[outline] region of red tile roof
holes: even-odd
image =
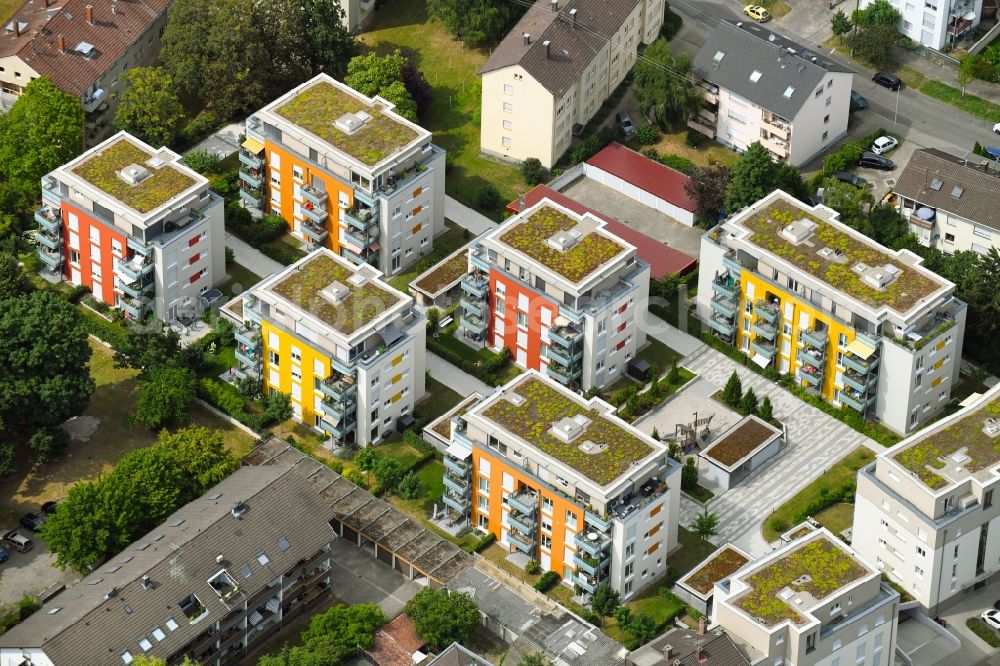
[[[365,651],[377,666],[412,666],[412,655],[424,646],[424,642],[416,635],[413,621],[405,615],[401,614],[378,630],[375,634],[372,646]]]
[[[0,57],[17,56],[42,76],[49,77],[58,88],[79,97],[110,69],[131,44],[138,40],[167,10],[172,0],[146,0],[115,2],[111,0],[65,0],[61,2],[48,0],[30,0],[23,4],[6,23],[0,37]],[[86,57],[74,50],[82,41],[94,46],[93,57]],[[20,35],[15,36],[15,31],[5,29],[15,20],[19,21]],[[92,7],[94,23],[86,21],[87,5]],[[60,52],[57,41],[61,34],[66,52]]]
[[[530,207],[545,198],[578,214],[590,213],[607,223],[606,230],[622,240],[636,247],[638,256],[644,261],[650,264],[652,278],[659,279],[669,274],[687,274],[697,267],[697,259],[670,247],[622,223],[616,219],[579,203],[575,200],[545,185],[538,185],[524,195],[524,208]],[[520,210],[520,199],[516,199],[506,206],[507,210],[515,214]]]
[[[686,185],[691,179],[682,173],[644,156],[620,144],[613,142],[585,163],[610,173],[635,186],[689,212],[697,212],[697,206],[686,190]]]

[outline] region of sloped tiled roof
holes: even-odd
[[[689,212],[696,212],[698,207],[685,188],[691,179],[686,175],[661,163],[646,157],[616,142],[613,142],[585,162],[587,165],[595,167],[616,176],[638,188]]]
[[[628,662],[630,666],[750,666],[750,662],[728,635],[720,629],[707,632],[703,635],[694,630],[678,628],[670,631],[630,654]],[[671,649],[671,658],[667,659],[663,650],[669,645]],[[701,658],[697,655],[700,647]]]
[[[558,2],[558,11],[552,11],[550,0],[537,0],[497,47],[477,73],[481,74],[519,64],[541,85],[558,98],[573,85],[607,41],[621,26],[637,5],[639,0],[565,0]],[[570,11],[576,9],[576,26],[572,25]],[[544,44],[545,40],[550,42],[548,56]],[[525,44],[524,34],[530,35],[530,43]]]
[[[812,95],[827,72],[854,73],[851,69],[839,64],[822,53],[810,51],[800,45],[757,24],[747,21],[739,26],[730,21],[720,21],[692,61],[692,71],[700,77],[727,90],[731,91],[788,120],[792,120]]]
[[[997,204],[997,195],[1000,191],[1000,178],[984,171],[972,164],[967,164],[963,159],[935,149],[922,149],[914,152],[899,178],[894,189],[897,194],[917,201],[926,206],[946,211],[976,223],[1000,230],[1000,208]],[[930,186],[936,179],[942,182],[936,189]],[[961,192],[956,191],[956,187],[961,188]]]
[[[614,218],[588,207],[565,195],[545,185],[539,185],[523,195],[525,209],[531,207],[543,199],[548,199],[559,205],[569,209],[578,214],[590,213],[606,223],[606,231],[637,248],[637,256],[650,265],[651,278],[658,279],[670,274],[687,274],[697,266],[697,259],[664,244],[651,237],[628,226]],[[520,212],[520,198],[509,203],[505,208],[515,214]]]
[[[166,12],[173,0],[134,0],[118,2],[114,0],[75,0],[51,1],[51,6],[46,7],[46,0],[28,0],[4,26],[16,19],[25,25],[19,36],[5,29],[0,34],[0,57],[17,56],[41,75],[50,78],[60,90],[79,97],[116,64],[122,54],[149,29],[154,22]],[[75,50],[82,42],[94,47],[92,57],[85,56]],[[87,5],[92,7],[94,21],[91,25],[84,19]],[[61,34],[65,45],[65,53],[58,49],[58,38]]]

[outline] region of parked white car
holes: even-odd
[[[1000,630],[1000,612],[994,609],[990,609],[985,611],[981,614],[981,618],[987,625],[996,630]]]
[[[993,132],[998,135],[1000,135],[1000,123],[996,123],[993,127]]]
[[[892,150],[897,147],[899,143],[896,138],[889,136],[883,136],[876,139],[872,144],[871,151],[878,155],[882,155]]]

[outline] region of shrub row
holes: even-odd
[[[824,487],[820,492],[820,496],[800,508],[793,518],[793,524],[797,525],[804,521],[810,516],[814,516],[823,510],[839,503],[853,503],[856,492],[856,484],[853,482],[848,482],[830,492]]]
[[[199,398],[227,414],[256,432],[262,432],[272,425],[286,419],[281,417],[285,414],[279,414],[271,409],[265,404],[264,412],[256,412],[247,410],[247,399],[237,388],[229,384],[213,378],[201,378],[198,383],[197,394]],[[262,402],[267,403],[269,397],[265,397]]]
[[[86,308],[79,308],[84,326],[87,333],[94,336],[115,348],[119,348],[124,345],[126,333],[122,326],[106,319],[100,315]]]
[[[561,577],[556,571],[546,571],[534,585],[534,588],[539,591],[544,593],[559,583]]]
[[[889,133],[884,128],[880,128],[860,140],[843,144],[838,150],[830,154],[825,158],[822,171],[817,175],[817,179],[821,179],[834,172],[846,170],[856,165],[863,152],[868,151],[875,140],[880,137]]]
[[[505,348],[503,352],[498,353],[491,357],[477,362],[467,359],[443,344],[440,340],[429,335],[426,340],[428,349],[445,360],[479,379],[490,386],[498,386],[502,383],[496,372],[504,368],[510,360],[510,351]]]
[[[468,552],[473,553],[479,553],[496,541],[496,536],[492,533],[488,533],[480,539],[468,549]]]

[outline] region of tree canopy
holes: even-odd
[[[693,198],[698,208],[701,225],[710,227],[716,223],[719,215],[725,208],[726,196],[732,175],[728,167],[721,165],[704,167],[695,166],[690,178],[685,185],[686,192]]]
[[[32,290],[32,286],[17,258],[11,254],[0,251],[0,300],[13,297],[25,295]]]
[[[102,562],[157,525],[183,504],[196,498],[233,471],[238,463],[225,448],[221,433],[201,427],[191,427],[172,433],[161,431],[156,444],[127,453],[111,472],[92,482],[79,483],[71,488],[66,499],[44,525],[43,534],[60,567],[69,566],[81,572]]]
[[[802,199],[807,195],[807,189],[799,171],[794,167],[786,163],[775,163],[769,152],[758,142],[754,142],[741,157],[739,161],[731,170],[731,178],[725,201],[725,208],[731,214],[763,198],[777,189],[781,189],[793,196]]]
[[[171,75],[161,67],[139,67],[126,71],[121,77],[121,81],[124,86],[114,120],[116,128],[127,131],[153,146],[158,147],[171,144],[182,126],[185,116],[184,109],[176,93]]]
[[[152,369],[146,382],[141,386],[133,419],[151,429],[156,429],[166,425],[189,422],[188,408],[195,399],[197,392],[197,378],[193,370],[183,367],[159,366]]]
[[[427,9],[430,16],[441,21],[450,32],[471,47],[478,47],[501,40],[525,12],[526,5],[505,0],[427,0]]]
[[[638,60],[633,70],[633,81],[631,89],[636,99],[637,106],[641,113],[652,116],[657,125],[662,129],[672,129],[686,122],[693,112],[697,110],[701,102],[701,95],[690,76],[691,67],[690,58],[685,54],[674,56],[667,40],[661,37],[654,41],[646,50],[642,58]]]
[[[0,300],[0,335],[5,342],[0,348],[0,366],[6,369],[6,378],[0,385],[0,421],[19,432],[28,433],[40,428],[56,426],[86,410],[95,385],[88,368],[91,350],[80,313],[67,301],[51,291],[38,291]]]
[[[122,344],[116,349],[114,356],[115,366],[121,368],[126,367],[136,369],[144,376],[155,367],[175,364],[182,356],[179,335],[160,321],[150,327],[134,327],[129,329]]]
[[[425,588],[416,594],[405,606],[405,613],[413,620],[417,635],[433,649],[441,649],[455,642],[466,644],[480,622],[479,611],[474,599],[459,593],[450,593],[441,589]]]
[[[382,56],[375,52],[364,55],[355,56],[348,64],[348,72],[345,78],[345,83],[367,96],[379,95],[396,106],[396,111],[406,119],[417,121],[417,105],[404,80],[404,73],[410,65],[398,49],[394,53]]]
[[[358,654],[358,649],[371,647],[375,631],[388,620],[376,604],[359,604],[354,606],[338,605],[313,616],[308,627],[301,635],[303,645],[284,649],[278,653],[261,657],[257,666],[335,666]]]
[[[899,39],[898,26],[902,19],[901,13],[887,0],[875,0],[862,9],[852,12],[851,21],[856,29],[847,38],[852,51],[875,67],[884,68],[893,63],[893,47]]]

